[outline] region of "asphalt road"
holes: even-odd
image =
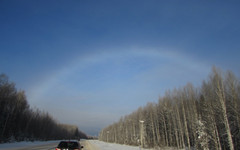
[[[55,143],[47,144],[43,144],[32,146],[33,145],[29,146],[27,145],[16,148],[4,148],[4,150],[55,150],[55,146],[56,147],[58,143],[57,142]]]
[[[8,148],[5,150],[55,150],[55,146],[56,147],[58,143],[52,143],[50,144],[44,144],[32,146],[27,146],[27,145],[23,147],[17,148]]]

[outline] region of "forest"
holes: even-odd
[[[15,86],[15,83],[9,81],[8,77],[4,74],[0,74],[0,143],[7,142],[32,140],[51,140],[70,139],[74,139],[87,138],[86,134],[80,131],[76,126],[70,125],[60,124],[49,114],[36,108],[32,109],[29,105],[24,91],[18,91]]]
[[[122,118],[117,122],[103,129],[99,135],[99,139],[103,141],[131,145],[140,145],[143,147],[161,148],[162,147],[172,147],[178,149],[182,148],[204,150],[235,150],[240,149],[240,84],[239,80],[231,71],[223,72],[219,69],[213,66],[212,71],[207,79],[203,81],[200,87],[195,87],[190,83],[183,87],[166,91],[164,96],[160,97],[158,103],[149,102],[146,106],[142,107],[130,114]]]

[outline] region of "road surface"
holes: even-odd
[[[82,141],[80,142],[82,146],[84,146],[83,150],[100,150],[99,147],[98,147],[95,145],[90,143],[89,141],[85,140],[86,141]]]
[[[56,145],[57,147],[58,142],[54,142],[54,143],[43,144],[35,145],[27,145],[29,144],[19,146],[15,146],[7,148],[0,148],[0,150],[55,150]]]
[[[11,148],[4,148],[4,150],[55,150],[55,146],[56,148],[59,142],[53,142],[55,143],[46,144],[34,145],[36,146],[30,145],[32,146],[27,145],[19,147],[15,148],[17,147]],[[99,148],[92,144],[88,141],[86,140],[82,140],[84,141],[80,141],[80,143],[83,147],[84,146],[83,150],[100,150]],[[1,147],[0,150],[3,150]]]

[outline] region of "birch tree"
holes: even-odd
[[[234,146],[233,144],[231,132],[229,124],[227,115],[226,102],[225,92],[224,89],[223,80],[220,74],[220,70],[219,72],[216,68],[213,68],[213,73],[211,77],[211,80],[213,85],[215,89],[215,92],[217,96],[217,99],[220,104],[221,112],[223,114],[221,114],[223,118],[223,122],[225,126],[225,130],[227,137],[228,145],[230,150],[234,150]]]

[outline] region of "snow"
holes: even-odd
[[[140,147],[136,146],[120,145],[121,144],[112,143],[108,143],[96,140],[89,140],[89,142],[99,148],[99,150],[140,150],[140,149]],[[152,149],[141,149],[142,150],[154,150]]]
[[[3,150],[9,148],[22,148],[26,146],[26,145],[28,146],[32,146],[41,145],[55,143],[59,143],[59,141],[33,141],[35,142],[27,141],[24,141],[20,142],[6,143],[0,144],[0,150]]]
[[[89,140],[87,141],[93,145],[98,149],[95,150],[159,150],[159,148],[155,149],[152,148],[148,149],[142,148],[138,146],[120,145],[121,144],[112,143],[108,143],[96,140]],[[13,149],[19,149],[31,146],[43,145],[48,144],[52,144],[56,143],[56,145],[60,142],[58,141],[36,141],[32,142],[28,141],[24,141],[22,142],[8,143],[0,144],[0,150]],[[161,150],[173,150],[173,148],[161,148]],[[81,140],[80,142],[83,141],[85,140]]]
[[[91,140],[87,141],[94,145],[97,149],[98,150],[161,150],[159,149],[164,150],[176,150],[177,148],[170,147],[158,148],[148,148],[150,149],[144,148],[139,147],[141,146],[136,146],[122,145],[114,143],[108,143],[96,140]],[[183,150],[185,149],[180,149]]]

